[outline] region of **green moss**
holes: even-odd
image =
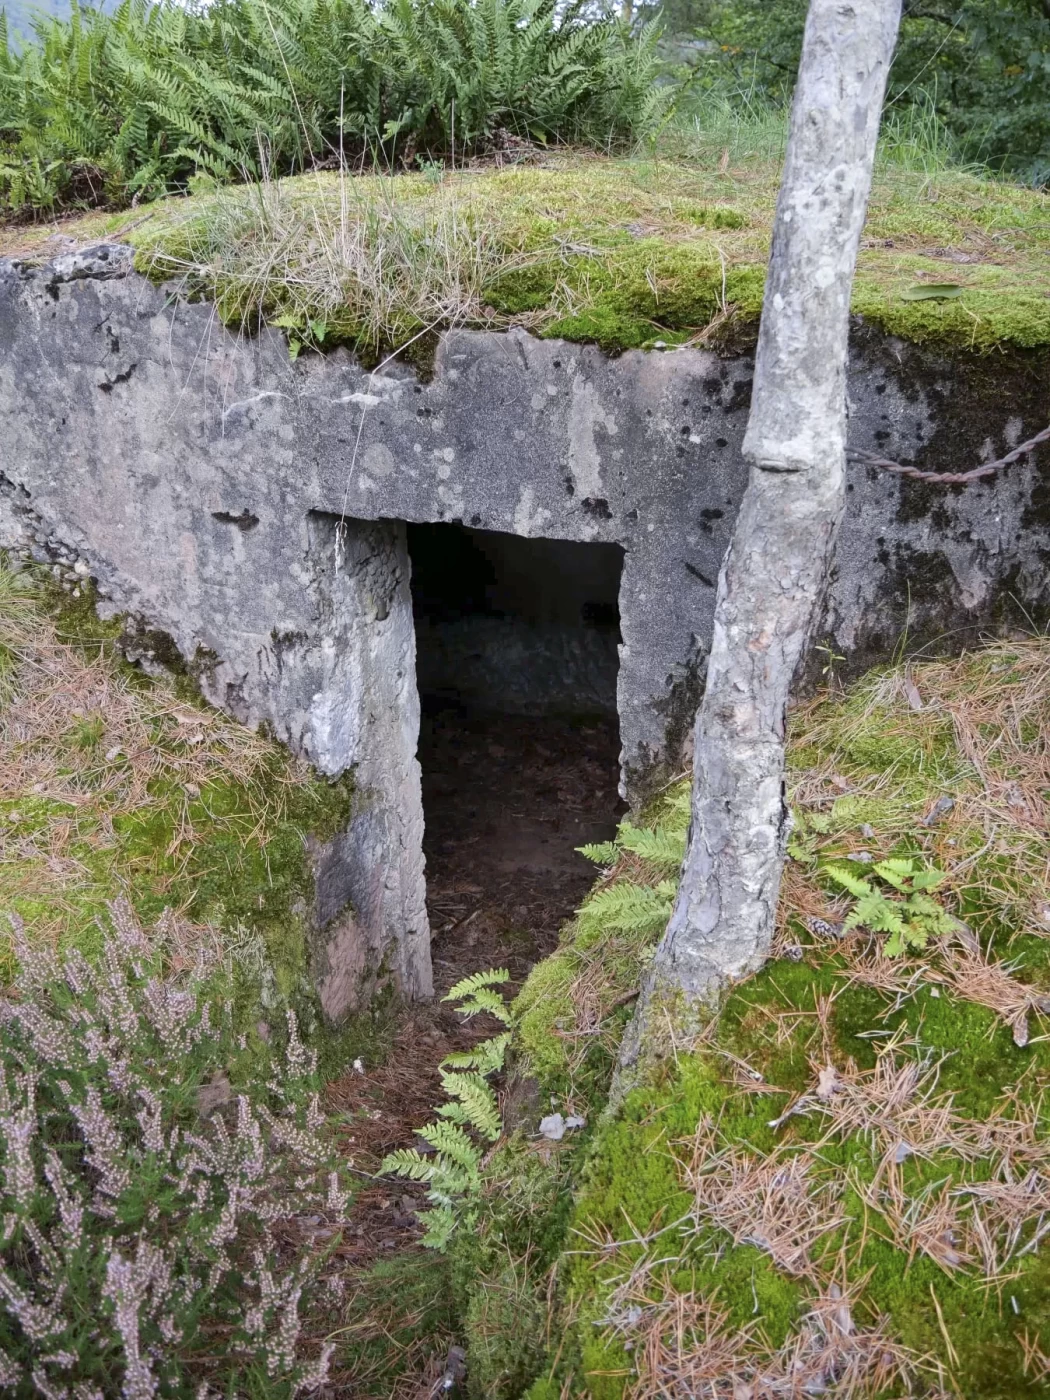
[[[658,1256],[670,1261],[655,1273],[666,1287],[717,1297],[733,1326],[744,1326],[758,1318],[773,1345],[781,1344],[798,1315],[802,1296],[798,1282],[778,1273],[767,1256],[751,1245],[727,1250],[707,1231],[694,1236],[688,1249],[676,1224],[689,1214],[691,1197],[682,1185],[676,1153],[686,1152],[699,1121],[718,1119],[727,1137],[759,1147],[771,1145],[767,1100],[760,1105],[729,1096],[714,1059],[682,1053],[674,1064],[664,1064],[654,1080],[630,1092],[615,1119],[602,1125],[583,1175],[570,1228],[580,1240],[618,1242],[618,1248],[605,1250],[606,1263],[597,1251],[578,1250],[567,1263],[566,1313],[574,1318],[565,1371],[575,1362],[586,1379],[580,1390],[598,1400],[618,1400],[633,1369],[633,1359],[623,1344],[627,1338],[597,1324],[607,1315],[611,1290],[648,1251],[651,1239],[659,1239]]]
[[[416,1250],[397,1254],[367,1269],[358,1270],[348,1276],[348,1299],[342,1326],[333,1336],[338,1348],[332,1365],[335,1377],[348,1359],[351,1365],[350,1392],[355,1397],[385,1400],[419,1377],[422,1362],[433,1358],[443,1362],[449,1344],[457,1338],[449,1268],[443,1256]]]
[[[103,667],[125,713],[130,706],[149,737],[150,768],[144,794],[135,784],[132,765],[120,746],[104,753],[109,715],[92,712],[72,717],[64,731],[49,725],[28,742],[45,750],[65,800],[27,790],[0,804],[0,817],[36,855],[0,869],[0,899],[32,929],[94,957],[102,947],[106,903],[126,896],[147,927],[170,907],[190,921],[222,928],[231,966],[239,1027],[251,1030],[259,1018],[294,1007],[308,1028],[317,1021],[310,970],[309,913],[313,900],[313,877],[306,839],[330,840],[349,820],[354,791],[348,777],[332,782],[293,762],[277,744],[266,744],[226,721],[218,721],[220,736],[205,779],[187,783],[186,763],[209,745],[213,715],[196,694],[172,697],[172,682],[153,682],[121,659],[115,645],[125,626],[124,620],[100,621],[89,585],[74,599],[46,575],[36,574],[30,616],[37,618],[41,645],[66,644],[86,667]],[[13,972],[9,941],[0,938],[0,977]],[[201,735],[171,718],[173,705],[184,720],[200,709]],[[241,732],[252,758],[234,763]],[[370,1024],[350,1036],[356,1042],[375,1033]],[[333,1037],[332,1052],[347,1037]],[[85,689],[94,684],[85,668]]]
[[[579,970],[579,960],[570,948],[563,948],[534,966],[514,1003],[515,1047],[521,1059],[523,1074],[540,1077],[550,1088],[559,1082],[565,1087],[569,1071],[569,1055],[566,1040],[558,1034],[558,1029],[570,1026],[573,1016],[571,989]]]
[[[263,320],[278,321],[303,345],[346,343],[368,357],[410,341],[430,321],[426,306],[459,302],[457,320],[497,328],[517,321],[543,335],[596,343],[609,352],[684,341],[704,331],[706,344],[729,348],[759,316],[780,166],[755,160],[725,173],[675,161],[584,159],[568,155],[509,171],[464,172],[433,183],[418,177],[362,177],[352,182],[351,210],[370,241],[389,244],[382,257],[336,288],[330,263],[309,260],[317,240],[290,236],[308,205],[311,218],[335,228],[344,215],[347,188],[334,179],[285,180],[271,190],[265,211],[252,193],[227,192],[165,202],[136,233],[139,268],[161,278],[191,268],[194,294],[211,296],[226,323],[253,329]],[[876,178],[855,285],[853,311],[887,331],[918,342],[983,353],[1006,344],[1030,350],[1050,347],[1047,196],[955,172],[926,173],[882,170]],[[961,283],[963,296],[939,302],[907,299],[916,283]],[[995,262],[944,262],[957,249],[980,252],[994,230]],[[366,287],[385,278],[384,296],[374,301]],[[274,257],[259,257],[272,242]]]
[[[468,1305],[475,1286],[532,1257],[530,1307],[552,1287],[556,1305],[546,1356],[529,1353],[533,1397],[567,1394],[620,1400],[635,1374],[636,1356],[617,1290],[634,1266],[646,1264],[646,1297],[654,1304],[686,1293],[718,1302],[733,1329],[756,1324],[762,1347],[788,1343],[820,1284],[784,1273],[763,1250],[691,1218],[683,1170],[697,1125],[707,1120],[723,1148],[761,1164],[779,1152],[807,1151],[814,1180],[833,1190],[841,1222],[812,1249],[813,1265],[827,1279],[845,1262],[857,1326],[882,1325],[964,1400],[995,1400],[1040,1394],[1046,1383],[1025,1372],[1022,1332],[1050,1352],[1050,1260],[1045,1247],[1015,1256],[1007,1276],[990,1285],[975,1264],[950,1272],[898,1237],[878,1198],[892,1169],[911,1202],[997,1179],[997,1164],[944,1145],[889,1166],[882,1136],[839,1130],[817,1104],[773,1126],[786,1107],[813,1091],[817,1071],[830,1062],[845,1074],[870,1071],[886,1047],[927,1067],[928,1091],[977,1126],[1003,1112],[1033,1115],[1045,1139],[1050,1046],[1041,1017],[1022,1048],[1002,1015],[952,992],[939,950],[930,948],[930,977],[913,968],[906,991],[888,993],[854,979],[843,946],[808,933],[812,894],[824,893],[821,862],[851,859],[860,844],[883,855],[909,853],[950,872],[940,895],[976,929],[993,954],[1011,958],[1011,976],[1045,996],[1050,992],[1050,945],[1032,928],[1032,908],[1050,900],[1044,849],[1003,794],[1016,782],[1040,788],[1048,712],[1042,700],[1046,642],[1036,637],[1023,646],[1003,645],[954,661],[911,665],[910,674],[928,703],[913,711],[897,666],[796,711],[788,765],[814,805],[801,812],[797,859],[784,892],[802,956],[771,963],[730,991],[699,1049],[658,1062],[612,1115],[602,1111],[615,1057],[615,1033],[596,1055],[578,1048],[603,1036],[580,1036],[573,990],[582,978],[592,990],[638,985],[646,942],[621,942],[585,914],[566,930],[559,952],[534,970],[518,1004],[515,1053],[535,1073],[552,1104],[583,1105],[592,1126],[571,1151],[547,1155],[524,1142],[492,1164],[492,1199],[481,1213],[474,1279],[465,1282]],[[528,1230],[500,1204],[521,1189],[528,1159]],[[927,827],[922,814],[945,792],[957,803],[947,819]],[[600,883],[645,879],[636,859],[621,861]],[[928,1370],[921,1370],[913,1393],[926,1395]],[[795,906],[800,876],[810,895]]]

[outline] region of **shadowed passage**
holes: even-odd
[[[619,632],[618,599],[623,553],[618,545],[526,538],[451,524],[408,526],[422,719],[419,752],[422,770],[428,902],[433,937],[435,985],[440,992],[466,972],[488,965],[508,965],[515,981],[556,945],[558,932],[594,881],[594,866],[576,852],[577,845],[611,838],[623,808],[618,794],[619,746],[616,702]]]

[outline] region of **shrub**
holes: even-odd
[[[341,1219],[347,1200],[322,1138],[313,1055],[304,1049],[290,1014],[283,1064],[267,1054],[262,1075],[232,1031],[228,1013],[213,1010],[216,970],[199,950],[191,960],[177,922],[165,916],[148,943],[127,906],[113,905],[105,950],[96,967],[74,949],[63,961],[31,947],[20,924],[15,929],[20,970],[11,996],[0,1000],[0,1150],[3,1172],[0,1212],[0,1385],[27,1395],[98,1397],[293,1395],[321,1383],[327,1370],[328,1348],[307,1358],[300,1342],[301,1310],[318,1270],[300,1250],[287,1246],[292,1216],[311,1210]],[[254,1080],[235,1090],[238,1069],[255,1068]]]
[[[34,23],[35,38],[21,53],[11,52],[0,15],[0,209],[31,212],[72,204],[121,203],[164,193],[201,174],[220,181],[314,168],[350,156],[391,164],[463,154],[516,140],[581,143],[605,147],[631,141],[653,127],[668,98],[656,84],[655,30],[632,36],[617,22],[590,19],[581,0],[560,7],[555,0],[230,0],[187,7],[175,0],[124,0],[112,16],[73,3],[70,19],[41,18]]]

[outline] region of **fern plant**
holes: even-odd
[[[644,941],[661,932],[670,916],[677,890],[679,869],[684,858],[690,807],[690,785],[684,784],[665,803],[655,824],[650,827],[638,827],[629,822],[621,823],[614,841],[581,846],[577,849],[590,860],[611,871],[625,853],[637,857],[643,871],[659,877],[651,884],[625,873],[590,896],[578,911],[577,947],[587,948],[602,938],[608,930],[636,936]]]
[[[822,868],[824,873],[836,884],[851,894],[856,901],[843,924],[843,932],[860,927],[889,935],[884,945],[885,952],[891,957],[925,949],[930,937],[951,933],[956,921],[929,892],[940,886],[947,877],[946,872],[934,867],[926,867],[912,857],[880,861],[872,867],[873,880],[860,877],[844,866],[832,862]]]
[[[440,1064],[442,1086],[448,1100],[436,1109],[438,1121],[425,1125],[418,1133],[434,1151],[427,1156],[414,1149],[400,1149],[386,1155],[380,1171],[427,1183],[429,1207],[418,1214],[426,1227],[423,1245],[444,1252],[457,1228],[474,1220],[481,1186],[481,1167],[485,1148],[498,1140],[502,1130],[498,1100],[488,1078],[502,1069],[510,1031],[486,1039],[468,1052],[450,1055]],[[467,1019],[485,1012],[509,1027],[511,1014],[498,987],[510,979],[508,970],[480,970],[457,983],[442,1000],[459,1003],[457,1009]]]
[[[589,144],[603,149],[628,144],[654,129],[669,101],[670,88],[656,83],[656,31],[652,24],[634,35],[614,20],[595,18],[582,0],[316,0],[219,0],[196,6],[177,0],[123,0],[111,14],[72,1],[68,20],[39,15],[24,46],[10,46],[0,11],[0,207],[29,214],[77,204],[122,204],[184,188],[195,175],[221,182],[301,171],[350,155],[389,165],[501,146],[508,136],[536,141]]]

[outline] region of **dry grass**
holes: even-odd
[[[813,860],[840,858],[862,848],[877,859],[890,855],[903,839],[917,845],[926,859],[949,873],[941,892],[952,906],[973,910],[967,917],[983,940],[995,924],[1041,936],[1050,931],[1050,638],[1035,636],[1021,641],[997,643],[955,659],[897,668],[868,679],[845,696],[826,695],[798,708],[792,716],[789,758],[795,762],[791,799],[798,810],[824,813],[829,830],[811,840]],[[781,939],[791,941],[790,921],[835,920],[841,907],[821,898],[811,871],[794,864],[786,872],[781,904]],[[931,820],[934,802],[948,796],[954,804],[947,813]]]
[[[938,1066],[897,1054],[898,1044],[891,1044],[879,1055],[872,1071],[860,1071],[851,1063],[842,1070],[828,1063],[818,1067],[816,1086],[789,1106],[775,1123],[778,1127],[793,1117],[818,1113],[824,1115],[828,1130],[841,1137],[864,1136],[887,1163],[914,1154],[928,1156],[941,1151],[976,1151],[953,1109],[950,1096],[937,1096]]]
[[[840,1192],[827,1175],[818,1176],[816,1160],[806,1152],[763,1156],[719,1143],[717,1131],[708,1119],[698,1125],[688,1161],[682,1164],[682,1178],[693,1194],[692,1214],[696,1231],[712,1226],[728,1232],[735,1245],[751,1244],[768,1254],[777,1267],[792,1275],[810,1275],[815,1271],[814,1246],[845,1222],[836,1202]]]
[[[0,701],[0,904],[30,911],[36,937],[56,939],[91,906],[130,888],[146,869],[158,897],[173,891],[198,839],[201,816],[243,842],[260,841],[283,814],[289,788],[300,774],[295,765],[275,766],[273,746],[216,712],[179,700],[171,683],[162,680],[146,688],[99,645],[98,649],[68,644],[16,577],[0,568],[0,647],[5,658]],[[172,835],[159,863],[144,854],[117,870],[110,865],[128,822],[148,821],[162,809],[170,814]],[[236,783],[248,808],[226,816],[209,804],[213,793]]]
[[[916,1360],[891,1340],[882,1324],[859,1328],[852,1315],[856,1299],[834,1283],[811,1300],[807,1314],[781,1347],[771,1348],[755,1325],[735,1329],[716,1301],[671,1289],[661,1289],[656,1296],[641,1286],[625,1298],[636,1310],[630,1330],[638,1373],[626,1391],[631,1400],[794,1400],[807,1395],[827,1395],[849,1400],[885,1394],[889,1386],[907,1386],[918,1370]]]
[[[894,1244],[913,1259],[918,1252],[926,1255],[947,1273],[976,1269],[984,1279],[994,1283],[1012,1277],[1024,1256],[1036,1250],[1050,1230],[1050,1179],[1044,1154],[1043,1170],[1033,1168],[1017,1178],[1008,1159],[1000,1160],[997,1177],[987,1181],[960,1184],[955,1177],[908,1192],[900,1166],[892,1163],[871,1183],[856,1182],[857,1191],[869,1207],[879,1215]]]
[[[513,236],[498,207],[480,205],[471,195],[472,185],[431,187],[420,181],[375,177],[365,180],[344,177],[260,184],[220,191],[176,217],[167,239],[151,256],[158,272],[205,287],[226,319],[244,322],[252,329],[274,313],[275,289],[280,289],[278,324],[305,341],[322,344],[337,332],[358,334],[362,347],[401,344],[425,330],[462,324],[503,324],[484,304],[483,288],[499,271],[512,271],[530,261],[523,251],[512,248]]]

